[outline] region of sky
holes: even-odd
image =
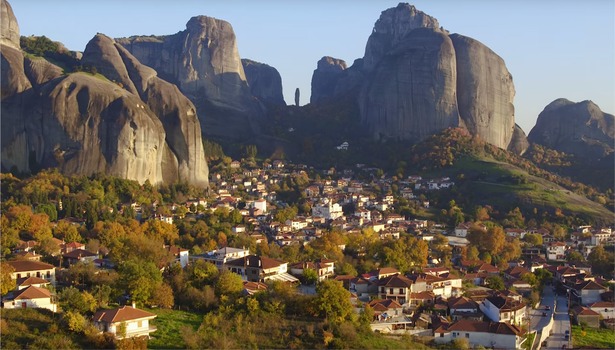
[[[302,106],[309,102],[311,77],[319,59],[326,55],[342,59],[350,66],[355,59],[363,57],[367,40],[381,12],[397,5],[400,1],[382,0],[168,0],[59,0],[9,0],[18,22],[21,35],[44,35],[53,40],[61,42],[70,50],[83,51],[88,41],[99,33],[115,38],[137,35],[171,35],[183,30],[190,17],[204,15],[229,21],[234,29],[240,56],[274,66],[281,74],[285,101],[294,105],[294,90],[300,88]],[[607,113],[615,113],[615,0],[497,0],[417,0],[408,2],[437,20],[446,30],[474,38],[486,45],[503,58],[515,84],[515,120],[527,134],[535,124],[539,113],[553,100],[564,97],[574,102],[591,100]]]

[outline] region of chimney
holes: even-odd
[[[136,308],[136,302],[134,301],[132,301],[132,308]]]

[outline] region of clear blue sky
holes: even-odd
[[[357,58],[362,57],[368,37],[381,12],[397,5],[399,1],[379,0],[332,0],[326,1],[256,0],[104,0],[59,0],[9,0],[19,23],[21,35],[43,35],[65,44],[71,50],[82,51],[97,31],[114,38],[135,35],[168,35],[184,30],[187,22],[192,16],[205,15],[229,21],[235,30],[240,55],[275,67],[281,73],[286,101],[293,104],[295,88],[300,87],[302,105],[309,101],[311,76],[318,60],[325,55],[343,59],[350,65]],[[420,10],[436,18],[445,29],[471,37],[484,43],[504,59],[515,83],[516,92],[515,103],[517,122],[528,134],[542,109],[556,98],[564,97],[573,101],[592,100],[605,112],[615,113],[615,0],[500,0],[496,1],[484,0],[418,0],[410,2]]]

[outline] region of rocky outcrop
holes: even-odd
[[[142,63],[155,69],[161,78],[177,85],[182,93],[188,97],[197,107],[205,133],[216,138],[230,138],[241,139],[254,134],[258,129],[254,122],[263,115],[262,106],[251,93],[238,52],[235,35],[231,25],[226,21],[204,16],[190,18],[186,26],[186,30],[167,36],[148,37],[138,36],[127,38],[115,39]]]
[[[539,115],[536,124],[528,135],[529,142],[540,144],[552,149],[575,155],[586,160],[600,158],[613,154],[615,141],[615,117],[611,114],[603,113],[596,104],[588,100],[576,103],[563,98],[560,98],[547,105]]]
[[[202,187],[208,186],[208,169],[203,150],[200,125],[194,105],[173,85],[157,77],[154,70],[142,64],[126,50],[108,37],[98,33],[88,44],[84,53],[85,64],[95,69],[104,76],[81,73],[64,74],[61,69],[42,58],[25,58],[21,51],[2,45],[2,80],[3,92],[1,109],[2,125],[2,168],[6,170],[28,172],[47,167],[57,167],[65,174],[88,175],[99,172],[144,182],[161,183],[185,182]]]
[[[261,63],[247,59],[241,59],[241,61],[251,93],[260,100],[268,104],[281,106],[285,106],[286,104],[283,97],[283,92],[281,76],[275,68],[263,63]]]
[[[521,127],[515,124],[513,135],[507,149],[509,151],[519,155],[523,155],[529,147],[529,143],[525,133],[521,128]]]
[[[363,125],[371,135],[378,139],[390,138],[415,142],[447,127],[460,126],[489,143],[504,149],[523,149],[525,143],[523,130],[515,131],[514,109],[513,100],[515,92],[512,77],[501,58],[491,50],[476,40],[457,34],[451,35],[439,26],[438,21],[410,5],[402,4],[382,12],[367,43],[364,57],[348,68],[326,75],[319,68],[314,72],[313,81],[324,81],[323,88],[313,89],[312,102],[331,100],[358,89],[357,99]]]
[[[310,103],[317,103],[335,95],[335,89],[340,78],[344,77],[343,72],[347,69],[346,62],[343,60],[334,58],[329,56],[325,56],[318,61],[317,68],[313,73],[311,83],[311,92]]]
[[[457,101],[460,114],[468,130],[490,144],[506,149],[511,141],[515,127],[513,102],[515,91],[511,75],[508,71],[504,62],[501,58],[486,46],[474,39],[457,34],[450,35],[455,50],[457,69]]]
[[[20,48],[20,35],[18,23],[14,14],[12,8],[9,3],[5,0],[1,0],[0,3],[0,44],[13,48],[18,49]]]
[[[359,97],[359,106],[361,114],[361,121],[375,138],[418,141],[449,127],[458,127],[460,122],[456,99],[456,78],[455,53],[451,40],[446,34],[428,29],[422,28],[413,31],[381,60],[365,83]]]
[[[375,24],[372,33],[368,39],[363,60],[364,69],[371,72],[386,54],[404,39],[412,30],[420,28],[428,28],[436,30],[439,28],[438,20],[418,10],[413,6],[406,3],[400,3],[397,7],[388,9],[382,12],[380,17]]]

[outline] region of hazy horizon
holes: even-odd
[[[57,2],[29,0],[25,1],[9,1],[17,19],[21,35],[44,35],[53,40],[61,42],[70,50],[83,51],[87,43],[98,32],[114,38],[136,35],[171,35],[183,30],[190,17],[204,15],[228,21],[234,27],[240,56],[270,65],[278,70],[282,78],[285,101],[293,105],[295,88],[300,88],[302,105],[309,102],[311,77],[319,59],[325,55],[343,59],[350,67],[354,60],[363,56],[367,40],[381,12],[397,5],[400,1],[330,1],[292,2],[273,0],[255,2],[243,1],[213,1],[181,0],[173,2],[149,1],[92,1],[85,3],[72,0]],[[615,107],[615,2],[598,0],[584,1],[496,1],[435,1],[420,0],[411,2],[417,9],[437,19],[443,27],[451,32],[471,37],[483,43],[504,59],[515,84],[515,120],[527,134],[535,124],[538,114],[550,103],[560,97],[576,102],[591,100],[607,113],[613,114]]]

